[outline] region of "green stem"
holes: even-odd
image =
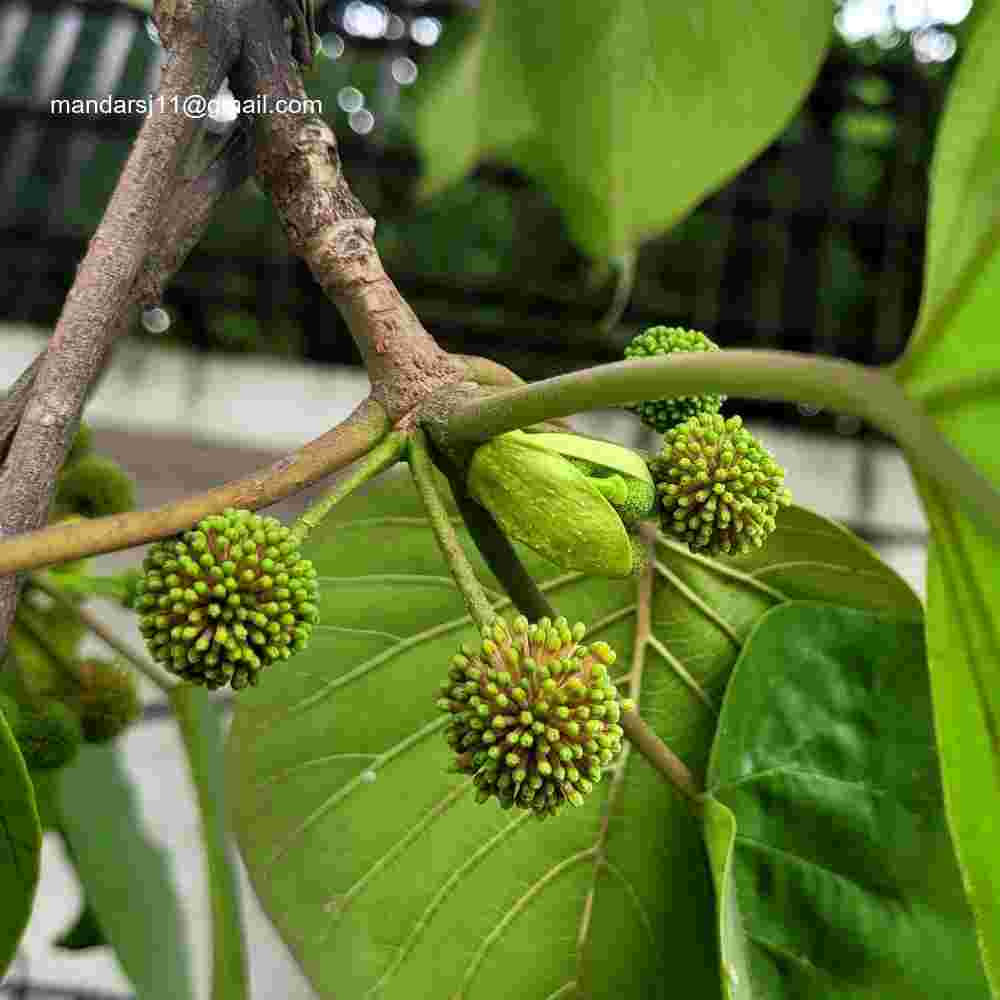
[[[696,783],[691,772],[685,764],[660,738],[644,721],[637,712],[625,712],[621,718],[621,724],[627,738],[643,756],[662,776],[688,799],[696,811],[700,811],[703,793]]]
[[[418,429],[413,434],[409,443],[408,458],[417,488],[426,510],[437,541],[451,573],[463,596],[469,612],[479,627],[492,625],[497,616],[472,568],[457,536],[435,482],[433,468],[424,433]]]
[[[487,510],[472,499],[461,484],[454,479],[449,479],[451,489],[460,513],[471,536],[481,554],[517,608],[532,621],[536,622],[543,617],[555,618],[559,616],[519,559],[510,541]]]
[[[393,431],[365,455],[352,473],[345,478],[332,490],[306,510],[296,521],[291,530],[292,537],[299,543],[303,542],[312,530],[317,527],[339,502],[370,480],[396,463],[405,451],[406,445],[406,435]]]
[[[21,627],[30,639],[55,666],[72,681],[79,683],[82,678],[77,664],[70,655],[63,652],[49,637],[43,624],[39,622],[33,611],[22,601],[19,605],[15,615],[15,623]]]
[[[118,638],[115,633],[89,611],[72,600],[52,579],[48,573],[35,573],[30,576],[31,584],[50,596],[54,601],[76,617],[92,632],[134,668],[148,679],[167,695],[180,683],[158,666],[146,660]]]
[[[1000,522],[1000,494],[985,476],[949,443],[931,419],[888,374],[853,363],[788,352],[728,350],[714,353],[689,353],[604,365],[471,399],[467,395],[455,403],[443,421],[441,439],[449,443],[486,440],[513,429],[597,407],[617,406],[640,400],[719,392],[741,397],[809,402],[858,417],[894,437],[910,461],[940,482],[993,533]]]
[[[104,575],[93,575],[73,573],[60,573],[58,584],[63,592],[88,597],[92,596],[101,597],[121,603],[125,601],[128,589],[127,587],[128,573],[124,573]]]
[[[150,511],[132,512],[66,524],[55,524],[35,531],[0,539],[0,576],[22,570],[59,564],[90,555],[119,550],[172,536],[189,529],[200,520],[230,507],[257,509],[271,505],[342,469],[363,456],[390,431],[388,417],[379,403],[369,397],[345,421],[306,445],[296,453],[240,479]]]

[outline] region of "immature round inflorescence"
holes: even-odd
[[[697,414],[718,412],[726,397],[715,393],[644,401],[628,405],[627,409],[637,414],[643,422],[661,434]],[[705,352],[718,351],[720,347],[701,332],[658,326],[649,329],[635,337],[625,349],[625,357],[630,360],[665,355],[677,352]]]
[[[587,628],[579,622],[571,628],[565,618],[543,619],[532,625],[522,615],[509,624],[501,618],[483,630],[481,643],[463,645],[461,653],[453,658],[448,680],[442,687],[438,707],[452,717],[445,736],[457,755],[455,770],[474,776],[477,803],[495,796],[503,808],[514,806],[533,811],[541,820],[556,813],[566,801],[578,807],[601,779],[603,770],[621,752],[623,731],[618,720],[633,705],[621,699],[607,672],[617,656],[605,642],[581,644]]]
[[[716,413],[692,417],[666,434],[661,454],[649,464],[659,495],[661,525],[665,531],[686,541],[691,549],[712,555],[744,553],[762,545],[764,540],[774,529],[778,510],[791,504],[791,492],[783,485],[784,471],[743,426],[739,416],[726,419]]]
[[[154,658],[188,681],[216,688],[230,683],[235,690],[258,682],[260,670],[305,648],[318,618],[316,572],[309,560],[303,560],[290,530],[274,518],[263,518],[249,511],[229,509],[223,515],[206,518],[193,529],[169,541],[152,544],[144,562],[144,575],[137,587],[136,609],[140,612],[140,629]]]
[[[91,657],[78,662],[75,676],[61,697],[80,717],[84,738],[88,742],[100,743],[114,739],[139,717],[142,707],[135,675],[132,671],[113,662]]]

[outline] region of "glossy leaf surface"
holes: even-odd
[[[708,775],[709,805],[705,828],[721,905],[720,928],[725,976],[733,998],[920,998],[937,995],[976,1000],[990,995],[979,961],[973,918],[964,894],[945,819],[936,754],[921,625],[827,604],[791,602],[767,612],[750,635],[731,678],[719,722]]]
[[[1000,3],[977,3],[974,25],[941,122],[931,173],[931,196],[924,298],[917,330],[897,372],[908,394],[924,402],[947,437],[1000,489],[1000,462],[996,441],[1000,420],[1000,344],[996,319],[1000,305],[1000,74],[996,54],[1000,45]],[[993,518],[974,518],[933,481],[933,468],[917,477],[932,533],[928,566],[928,648],[936,722],[949,819],[971,902],[978,921],[981,945],[994,995],[1000,997],[1000,853],[996,845],[1000,823],[1000,577],[1000,533]]]

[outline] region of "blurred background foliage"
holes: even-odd
[[[508,163],[488,159],[429,198],[421,197],[422,167],[415,131],[422,90],[466,52],[481,13],[474,4],[410,0],[331,2],[319,18],[324,50],[305,79],[339,137],[348,180],[378,221],[377,242],[387,268],[431,331],[449,348],[497,358],[530,378],[621,356],[622,345],[644,326],[662,322],[700,328],[724,346],[775,346],[883,363],[899,355],[919,304],[929,165],[936,120],[968,24],[975,13],[970,0],[844,0],[836,5],[830,48],[804,103],[775,141],[674,227],[639,247],[631,297],[618,325],[609,334],[602,323],[614,301],[618,271],[580,251],[550,193]],[[139,120],[135,115],[58,116],[48,110],[50,97],[144,96],[151,90],[160,54],[152,24],[142,10],[112,3],[0,2],[0,321],[53,325],[88,238],[103,211]],[[339,363],[359,362],[345,327],[301,263],[290,257],[268,202],[251,181],[222,205],[205,239],[166,294],[172,325],[160,338],[207,350],[262,353]],[[571,45],[576,25],[567,17],[565,27]],[[225,112],[211,126],[226,128]]]

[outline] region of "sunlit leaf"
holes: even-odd
[[[774,1000],[877,997],[892,1000],[938,996],[980,1000],[990,995],[979,961],[973,917],[964,895],[945,820],[934,740],[921,624],[825,604],[794,602],[777,607],[762,618],[747,641],[727,689],[709,767],[706,833],[721,904],[720,933],[730,997]]]
[[[0,978],[12,959],[29,917],[39,876],[39,863],[42,835],[31,783],[26,766],[2,711],[0,711],[0,901]]]
[[[931,197],[924,299],[917,331],[896,373],[909,394],[925,403],[946,436],[1000,488],[1000,456],[996,441],[1000,420],[1000,344],[996,319],[1000,305],[1000,103],[1000,3],[986,2],[976,4],[976,19],[945,109],[931,171]],[[995,995],[1000,997],[1000,859],[996,832],[1000,827],[1000,585],[1000,536],[959,509],[932,478],[932,468],[917,479],[931,528],[928,579],[927,637],[934,706],[948,815],[971,903],[977,918],[985,963]]]
[[[193,1000],[187,948],[166,852],[152,843],[145,832],[132,785],[114,750],[107,746],[84,745],[73,763],[60,772],[58,787],[59,826],[69,845],[75,868],[103,932],[141,1000]]]
[[[238,840],[258,895],[321,995],[349,998],[569,996],[577,983],[583,996],[719,996],[711,878],[697,823],[679,796],[634,752],[616,780],[603,782],[581,809],[540,824],[491,805],[475,806],[467,778],[446,773],[450,755],[432,699],[453,653],[473,634],[414,493],[405,481],[387,479],[368,494],[347,500],[310,549],[322,575],[322,620],[309,651],[266,673],[259,688],[241,693],[228,748]],[[666,544],[659,546],[651,612],[655,644],[648,645],[638,694],[643,715],[697,775],[704,770],[726,676],[758,617],[796,592],[795,572],[783,570],[780,589],[765,582],[767,559],[744,569],[700,560]],[[920,614],[917,599],[860,543],[815,515],[800,510],[790,515],[788,549],[780,527],[769,547],[773,562],[810,561],[805,588],[812,592],[827,572],[842,598],[852,569],[860,583],[854,598],[864,608],[873,593],[880,609],[895,598],[903,615]],[[562,614],[587,622],[618,651],[622,671],[629,668],[636,631],[636,583],[557,574],[555,568],[525,550],[524,560]],[[499,586],[470,550],[484,582],[495,591]],[[808,536],[815,538],[817,559],[809,561]],[[869,586],[865,573],[880,576],[881,589]]]
[[[696,4],[640,4],[622,0],[531,0],[514,4],[488,0],[480,6],[478,32],[439,61],[422,90],[416,129],[429,189],[457,180],[483,156],[513,164],[542,183],[562,210],[572,237],[593,257],[619,256],[639,241],[670,226],[756,154],[781,130],[803,97],[818,69],[832,24],[828,3],[769,0],[749,5],[730,0],[705,0]]]

